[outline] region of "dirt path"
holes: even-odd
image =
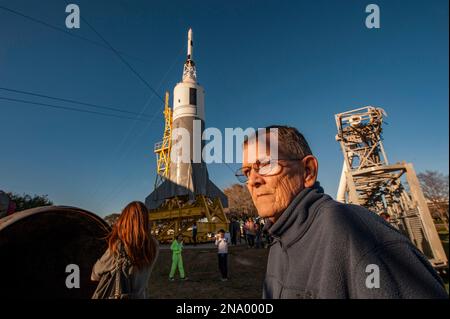
[[[168,280],[168,276],[171,264],[171,252],[167,249],[160,250],[160,254],[151,276],[149,288],[149,294],[150,298],[242,298],[261,298],[262,294],[262,287],[266,268],[268,249],[250,249],[245,246],[234,246],[229,248],[229,281],[221,282],[218,268],[217,251],[215,248],[207,248],[185,249],[183,252],[183,258],[186,275],[189,279],[185,281],[178,280],[178,274],[176,274],[176,279],[173,283]]]

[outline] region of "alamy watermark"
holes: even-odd
[[[368,29],[372,29],[374,28],[379,29],[380,27],[380,9],[378,5],[376,4],[370,4],[366,6],[366,13],[371,13],[366,17],[365,24]]]
[[[243,157],[243,147],[244,141],[247,141],[245,154],[247,162],[253,163],[263,155],[270,155],[270,159],[278,159],[278,128],[272,128],[268,129],[262,128],[258,129],[250,128],[245,129],[239,128],[225,128],[224,134],[217,128],[210,127],[202,130],[202,120],[193,120],[193,130],[191,131],[183,127],[174,128],[172,132],[172,144],[170,156],[172,163],[199,163],[203,162],[208,164],[213,163],[242,163]]]
[[[76,4],[68,4],[66,7],[65,12],[70,14],[66,17],[65,24],[68,29],[72,29],[74,28],[79,29],[80,27],[80,9],[78,5]]]
[[[369,274],[366,278],[365,283],[366,287],[369,289],[380,288],[380,270],[378,265],[374,264],[368,264],[365,269],[365,272]]]
[[[78,265],[76,264],[70,264],[66,266],[65,272],[70,274],[66,277],[65,283],[67,288],[70,289],[76,288],[80,288],[80,269]]]

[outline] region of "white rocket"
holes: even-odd
[[[173,94],[173,120],[175,125],[176,120],[183,117],[192,117],[204,121],[204,89],[197,82],[197,78],[195,62],[193,60],[193,33],[191,28],[188,32],[187,57],[183,71],[182,81],[175,86]]]
[[[219,197],[224,207],[227,207],[227,198],[223,192],[209,180],[206,165],[201,157],[201,151],[203,148],[204,144],[201,138],[205,125],[204,99],[205,89],[197,83],[196,65],[193,59],[193,50],[194,46],[192,29],[188,30],[187,56],[183,70],[182,81],[175,86],[173,93],[173,104],[172,145],[176,145],[177,141],[182,141],[180,153],[172,152],[169,173],[169,178],[166,180],[147,197],[145,201],[147,207],[151,209],[159,207],[165,200],[177,196],[185,196],[191,200],[195,199],[196,195],[205,195],[213,199]],[[178,136],[174,136],[175,129],[185,129],[189,134],[189,139],[182,139]],[[182,159],[181,153],[188,149],[189,147],[189,157],[188,161]],[[195,145],[199,146],[200,152],[195,149]]]

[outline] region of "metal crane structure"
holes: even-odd
[[[382,142],[382,130],[383,118],[386,114],[383,109],[370,106],[335,114],[337,129],[336,139],[340,144],[344,159],[343,167],[337,197],[338,201],[361,205],[382,216],[409,238],[428,259],[435,268],[442,269],[448,266],[448,261],[412,164],[404,162],[393,164],[389,164]]]
[[[154,152],[156,155],[157,168],[157,172],[155,182],[155,189],[169,176],[170,160],[171,143],[172,121],[173,114],[172,110],[169,105],[169,94],[167,91],[165,94],[165,104],[163,113],[164,115],[165,123],[163,136],[163,140],[160,142],[155,144],[154,148]]]

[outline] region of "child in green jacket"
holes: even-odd
[[[183,245],[182,238],[183,237],[179,236],[175,239],[174,239],[171,245],[172,255],[172,261],[171,270],[169,276],[169,280],[173,282],[176,269],[178,268],[181,280],[186,280],[183,264],[182,257],[181,252],[182,254]]]

